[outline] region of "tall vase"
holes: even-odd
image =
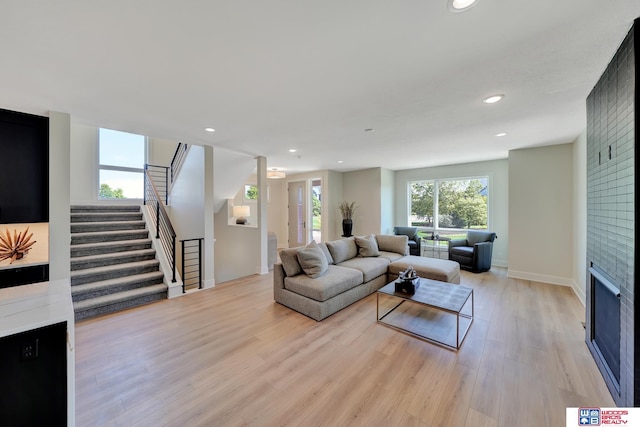
[[[342,224],[343,232],[343,236],[341,237],[351,237],[352,235],[352,230],[353,224],[352,219],[343,219]]]

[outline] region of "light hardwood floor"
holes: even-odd
[[[590,406],[615,406],[584,342],[584,308],[569,288],[507,278],[503,268],[480,274],[462,273],[462,284],[475,288],[475,320],[459,352],[448,350],[411,337],[376,323],[376,295],[371,295],[319,323],[272,301],[272,275],[254,276],[218,285],[214,288],[76,324],[76,421],[78,426],[275,426],[279,425],[324,426],[364,425],[369,426],[565,426],[565,407]]]

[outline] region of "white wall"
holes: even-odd
[[[69,113],[50,112],[49,117],[49,216],[49,277],[51,281],[70,278],[70,252],[69,247],[71,239],[70,228],[70,154],[71,126]]]
[[[205,199],[204,195],[205,163],[205,149],[201,146],[191,146],[181,170],[173,186],[170,198],[170,204],[168,208],[168,212],[171,218],[174,228],[179,239],[183,239],[200,238],[204,237],[204,213]]]
[[[381,212],[381,168],[367,169],[343,173],[343,196],[345,201],[350,203],[355,202],[357,207],[353,217],[353,226],[352,235],[380,234],[382,221]]]
[[[98,154],[98,128],[73,123],[71,124],[70,177],[70,200],[72,205],[93,204],[97,202],[98,174],[97,170]]]
[[[380,192],[381,202],[381,217],[380,234],[392,234],[395,225],[394,210],[394,193],[395,173],[388,169],[381,169],[381,188]]]
[[[587,265],[587,182],[587,144],[586,131],[585,129],[573,144],[573,207],[574,211],[573,220],[573,238],[574,244],[573,263],[573,276],[574,280],[573,287],[576,294],[584,305],[586,305]]]
[[[257,227],[247,227],[228,223],[227,203],[215,214],[214,219],[215,239],[215,257],[214,264],[215,280],[216,284],[242,277],[251,275],[256,273],[256,268],[260,265],[261,255],[260,251],[261,245],[260,229]]]
[[[491,231],[496,232],[498,238],[494,244],[492,264],[498,266],[505,266],[510,265],[509,206],[509,169],[510,165],[506,159],[490,161],[397,171],[395,175],[395,225],[408,225],[409,212],[409,200],[408,183],[419,179],[456,178],[479,176],[489,176],[489,199],[488,226]]]
[[[524,279],[564,285],[573,285],[574,253],[573,236],[574,232],[573,213],[573,144],[557,145],[509,151],[509,276]]]
[[[278,248],[284,248],[288,247],[287,242],[287,215],[287,202],[286,197],[287,193],[286,188],[286,183],[284,179],[270,179],[267,184],[269,188],[269,197],[267,203],[268,221],[267,230],[276,234]]]
[[[329,232],[325,236],[323,228],[323,241],[329,241],[339,239],[342,233],[342,219],[337,208],[338,204],[344,199],[343,188],[344,174],[336,171],[328,171],[326,184],[322,182],[325,190],[323,203],[323,221],[326,221],[326,229]],[[324,209],[325,204],[327,209]]]
[[[164,166],[169,167],[175,153],[178,143],[174,141],[157,138],[148,138],[147,163],[157,166]]]

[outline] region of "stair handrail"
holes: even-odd
[[[172,186],[184,162],[189,148],[188,144],[179,142],[174,155],[170,164],[170,172],[171,184]]]
[[[144,204],[155,208],[149,210],[151,217],[154,222],[155,230],[156,234],[155,238],[160,239],[161,245],[172,270],[172,282],[176,282],[176,234],[167,213],[163,202],[154,184],[148,169],[145,169],[145,179]]]

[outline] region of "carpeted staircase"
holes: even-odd
[[[71,206],[71,289],[76,321],[83,319],[117,311],[154,301],[167,298],[167,287],[163,282],[163,273],[159,271],[159,264],[151,244],[139,206],[106,206]]]

